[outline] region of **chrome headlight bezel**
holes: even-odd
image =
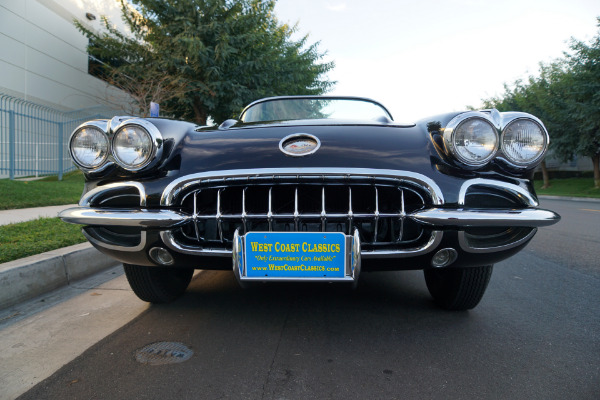
[[[161,159],[163,148],[163,139],[158,129],[151,123],[143,119],[134,118],[124,121],[117,126],[111,139],[111,152],[113,160],[122,168],[131,172],[135,172],[151,168]],[[150,152],[147,158],[141,163],[134,165],[127,164],[121,159],[115,149],[117,147],[113,144],[121,131],[132,126],[140,129],[146,134],[147,134],[151,144]]]
[[[93,174],[101,172],[112,166],[118,165],[119,167],[131,172],[145,171],[153,167],[162,159],[163,151],[163,138],[160,132],[156,126],[150,122],[142,118],[134,117],[115,117],[111,120],[95,120],[86,122],[77,127],[71,134],[68,147],[71,158],[76,166],[81,170],[87,173]],[[115,156],[113,142],[118,130],[127,125],[135,125],[142,128],[148,135],[151,140],[152,148],[150,155],[144,163],[133,167],[121,162],[119,158]],[[73,149],[73,141],[78,133],[82,130],[87,128],[95,129],[100,131],[108,141],[108,152],[101,163],[96,166],[90,166],[83,164],[74,156]]]
[[[537,165],[542,160],[548,149],[549,141],[549,135],[543,123],[537,118],[531,115],[523,116],[517,115],[510,119],[503,127],[501,141],[501,151],[502,155],[500,158],[507,164],[513,167],[520,168],[530,168]],[[506,149],[505,140],[505,133],[510,126],[515,123],[521,122],[522,121],[526,121],[535,124],[541,131],[543,139],[543,149],[536,157],[526,162],[521,162],[514,159]]]
[[[111,141],[107,134],[107,121],[89,121],[77,127],[72,133],[69,139],[68,146],[69,153],[74,164],[83,171],[89,172],[102,170],[112,163],[110,162],[111,150]],[[92,129],[101,133],[105,139],[107,146],[104,157],[103,157],[101,162],[95,165],[86,164],[81,162],[76,156],[73,149],[74,147],[74,142],[79,134],[86,129]]]
[[[500,146],[500,138],[499,127],[485,113],[474,111],[460,114],[452,119],[446,126],[443,132],[443,137],[446,149],[454,159],[467,166],[472,167],[482,167],[488,164],[496,155]],[[477,160],[468,159],[461,154],[456,145],[456,136],[460,129],[470,122],[473,122],[474,120],[481,121],[489,126],[492,131],[494,138],[494,143],[492,143],[492,151],[484,158]]]
[[[497,162],[513,170],[523,170],[535,168],[541,161],[547,152],[550,139],[547,131],[543,123],[536,117],[530,114],[522,112],[506,112],[500,113],[494,109],[489,110],[465,112],[454,117],[447,125],[443,132],[444,150],[445,154],[463,166],[472,169],[477,169],[482,168],[493,162]],[[461,125],[474,118],[477,118],[486,122],[493,127],[496,139],[496,144],[492,152],[485,158],[476,162],[464,158],[457,150],[455,144],[455,136]],[[543,150],[533,159],[526,162],[522,162],[514,159],[506,149],[505,142],[505,133],[512,124],[520,121],[527,121],[536,124],[542,133],[544,141]]]

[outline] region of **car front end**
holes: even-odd
[[[239,121],[227,121],[218,127],[200,127],[180,121],[116,117],[109,121],[94,121],[81,125],[71,137],[71,155],[86,175],[86,186],[79,206],[62,212],[62,220],[84,225],[83,232],[96,248],[127,265],[159,271],[205,269],[232,270],[241,284],[257,281],[335,281],[357,283],[361,272],[424,269],[433,298],[440,298],[439,282],[451,281],[450,275],[495,264],[519,252],[532,238],[538,228],[556,223],[561,218],[552,211],[539,209],[532,181],[534,167],[541,161],[548,145],[548,135],[540,120],[526,113],[499,113],[495,110],[447,114],[404,125],[394,123],[386,110],[374,118],[289,118],[274,120],[256,107],[287,99],[313,101],[323,99],[310,97],[264,99],[248,107]],[[480,299],[463,302],[441,305],[453,309],[471,309]],[[243,118],[255,110],[255,119]]]

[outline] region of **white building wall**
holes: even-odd
[[[56,108],[73,110],[103,105],[111,105],[126,111],[128,102],[124,93],[108,85],[103,81],[88,74],[87,38],[76,29],[72,20],[77,19],[93,29],[101,30],[101,16],[105,15],[124,32],[125,27],[120,18],[120,3],[115,0],[1,0],[0,8],[0,91],[31,101],[45,104]],[[86,13],[90,13],[97,17],[93,22],[86,19]]]

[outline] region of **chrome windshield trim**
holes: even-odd
[[[89,207],[94,201],[97,197],[111,191],[115,191],[119,189],[130,187],[134,187],[138,190],[140,197],[140,207],[146,206],[146,192],[144,187],[141,183],[133,181],[128,181],[124,182],[113,183],[97,187],[91,190],[83,195],[79,202],[79,206],[84,207]]]
[[[139,227],[144,228],[172,228],[180,225],[192,220],[191,216],[179,212],[168,210],[133,210],[111,209],[100,209],[84,207],[74,207],[65,210],[59,213],[59,217],[66,222],[85,225],[119,226]]]
[[[458,231],[458,240],[461,247],[464,251],[471,253],[488,253],[501,251],[510,249],[518,246],[525,243],[533,237],[537,233],[537,228],[533,228],[532,231],[522,238],[508,244],[500,246],[488,247],[473,247],[469,245],[464,231]]]
[[[447,209],[433,208],[412,213],[408,217],[420,223],[432,226],[448,227],[489,227],[500,226],[523,227],[537,227],[548,226],[556,223],[560,220],[560,216],[552,211],[540,209],[504,210],[481,210]]]
[[[321,176],[325,178],[329,176],[343,177],[348,176],[377,177],[385,177],[411,181],[422,185],[430,194],[434,205],[444,205],[444,196],[439,186],[430,178],[424,175],[409,171],[382,169],[344,168],[260,168],[258,169],[243,169],[205,172],[188,175],[179,178],[170,183],[164,190],[161,197],[161,206],[169,206],[173,205],[173,200],[188,184],[203,180],[212,179],[221,179],[225,180],[229,178],[251,177],[270,176],[274,177],[293,176]]]
[[[480,178],[474,178],[476,179],[471,179],[463,183],[460,189],[458,202],[459,206],[465,206],[466,195],[469,188],[476,185],[483,186],[492,187],[503,190],[519,198],[523,203],[529,207],[536,207],[540,205],[532,194],[526,189],[520,186],[513,184],[495,180]]]
[[[82,230],[83,235],[85,236],[88,241],[97,246],[113,250],[129,252],[135,252],[143,250],[145,246],[147,241],[146,236],[147,236],[146,231],[141,231],[140,236],[140,242],[138,245],[130,247],[128,246],[121,246],[117,245],[109,244],[98,239],[94,237],[89,234],[84,230]]]
[[[262,103],[271,101],[286,100],[297,100],[301,99],[316,100],[352,100],[369,102],[378,106],[386,112],[389,118],[393,121],[393,117],[387,108],[377,101],[369,98],[364,97],[348,96],[339,96],[307,95],[289,95],[287,96],[277,96],[264,98],[256,100],[251,103],[244,108],[240,114],[238,119],[242,121],[247,110],[256,105]]]

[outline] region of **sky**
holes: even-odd
[[[329,94],[368,97],[379,101],[389,109],[396,121],[409,122],[445,112],[465,110],[467,105],[480,106],[482,99],[503,94],[503,85],[538,73],[540,62],[549,62],[567,52],[570,37],[588,41],[598,33],[597,19],[600,15],[600,0],[496,0],[492,1],[458,0],[278,0],[275,11],[280,23],[297,24],[298,35],[309,35],[309,43],[320,42],[319,50],[327,53],[324,61],[334,61],[336,66],[328,75],[329,79],[338,82]]]

